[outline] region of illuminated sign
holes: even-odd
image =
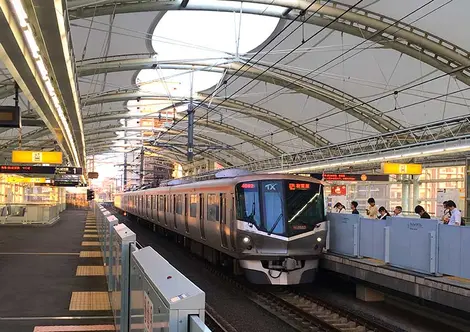
[[[13,174],[45,174],[52,175],[56,174],[67,175],[82,175],[82,168],[74,167],[65,167],[43,166],[31,166],[9,165],[0,165],[0,173]]]
[[[22,151],[16,150],[12,152],[12,163],[31,163],[54,164],[62,164],[63,160],[62,156],[62,152],[54,152],[32,151]]]
[[[11,177],[11,176],[7,178],[7,182],[10,183],[47,183],[46,178],[37,178],[19,177]]]
[[[420,164],[409,164],[387,163],[383,163],[381,164],[382,172],[385,174],[396,174],[417,175],[421,175],[422,173],[422,165]]]
[[[306,190],[310,189],[310,183],[289,183],[288,186],[290,191],[297,190]]]
[[[253,183],[243,183],[241,186],[241,188],[246,189],[253,189],[255,188],[255,184]]]
[[[335,186],[331,186],[331,195],[336,196],[345,196],[347,192],[346,185],[333,185]]]
[[[323,174],[323,181],[336,182],[343,181],[347,182],[370,181],[384,182],[388,182],[389,180],[389,176],[387,175],[365,174],[355,174],[335,173],[327,173]]]

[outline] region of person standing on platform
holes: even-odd
[[[377,219],[378,215],[378,209],[375,203],[375,199],[373,198],[369,198],[367,202],[368,202],[369,206],[367,210],[366,208],[366,213],[368,217],[369,218],[373,219]]]
[[[359,211],[357,210],[358,202],[354,201],[353,202],[352,200],[351,205],[352,214],[359,214]]]
[[[387,210],[386,210],[384,206],[382,206],[378,209],[379,215],[378,219],[380,220],[384,220],[388,217],[390,217],[390,215]]]
[[[403,217],[402,211],[402,207],[400,206],[396,206],[393,212],[393,217]]]
[[[421,205],[417,205],[415,208],[415,213],[419,214],[421,219],[431,219],[430,215],[429,215]]]
[[[335,211],[337,213],[346,213],[345,207],[342,203],[338,202],[334,205]]]
[[[462,222],[461,214],[461,211],[457,208],[455,202],[451,200],[449,200],[446,205],[449,210],[451,215],[449,220],[447,225],[460,226]]]
[[[448,205],[448,201],[444,201],[443,204],[443,214],[441,218],[441,220],[444,224],[448,224],[451,217],[451,213],[449,208]]]

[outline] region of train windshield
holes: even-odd
[[[254,225],[259,229],[271,234],[287,236],[292,236],[313,230],[316,224],[325,221],[322,188],[320,184],[302,181],[278,180],[264,181],[241,182],[236,186],[237,208],[237,219],[245,221]]]

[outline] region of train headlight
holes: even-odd
[[[320,238],[319,236],[317,239],[317,242],[321,242],[322,240],[321,236]]]
[[[251,250],[253,246],[252,245],[252,241],[251,237],[247,236],[244,236],[242,239],[242,241],[243,245],[247,248],[245,249]]]

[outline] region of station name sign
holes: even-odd
[[[13,174],[36,174],[59,175],[82,175],[83,171],[80,167],[59,167],[49,166],[32,166],[10,165],[0,165],[0,173]]]
[[[362,182],[366,181],[379,182],[389,182],[389,175],[365,174],[358,174],[336,173],[326,173],[322,175],[324,181],[332,182],[336,181],[353,182]]]

